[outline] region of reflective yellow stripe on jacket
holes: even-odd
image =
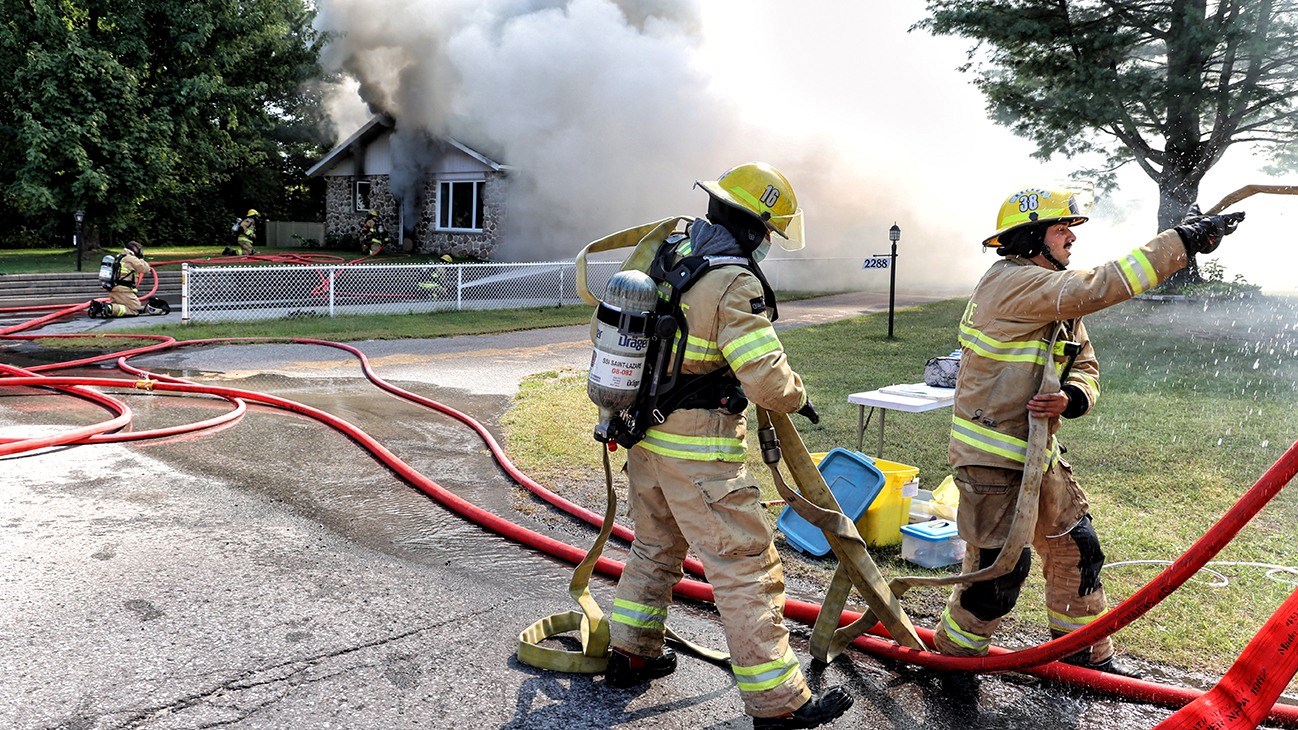
[[[700,461],[719,461],[742,463],[746,458],[746,448],[742,439],[730,437],[712,437],[665,433],[656,429],[650,429],[638,446],[656,454],[678,459]]]
[[[740,690],[746,692],[757,692],[769,690],[782,684],[795,676],[799,668],[799,662],[791,649],[786,649],[785,655],[780,659],[754,666],[748,667],[732,664],[732,670],[736,678],[737,685]]]
[[[722,349],[722,353],[732,369],[737,371],[745,364],[763,355],[781,349],[781,344],[773,328],[768,325],[760,330],[749,333],[730,342]]]
[[[724,362],[724,358],[716,342],[692,335],[688,335],[686,343],[685,360],[697,363],[715,363],[720,364]]]
[[[961,322],[959,340],[961,344],[979,355],[1001,362],[1029,362],[1044,365],[1046,361],[1046,343],[1038,339],[1013,342],[1002,342],[986,335],[966,323]]]
[[[1159,279],[1157,272],[1147,256],[1142,250],[1136,249],[1116,262],[1123,275],[1130,287],[1133,295],[1137,295],[1149,289],[1158,283]]]
[[[962,442],[976,449],[1021,463],[1026,463],[1028,441],[999,432],[958,416],[953,416],[952,438]],[[1048,447],[1051,452],[1046,468],[1052,467],[1059,456],[1057,443],[1052,436]]]

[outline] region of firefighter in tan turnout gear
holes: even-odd
[[[1238,225],[1244,215],[1201,216],[1193,206],[1185,220],[1125,256],[1089,270],[1067,270],[1076,226],[1087,220],[1082,192],[1036,188],[1016,192],[1001,206],[996,233],[982,243],[1004,257],[991,266],[973,292],[959,326],[962,359],[956,387],[949,457],[960,493],[958,532],[968,544],[964,573],[993,565],[1007,539],[1027,458],[1029,418],[1048,419],[1050,438],[1031,545],[1042,558],[1049,626],[1053,637],[1080,629],[1107,610],[1100,574],[1105,559],[1089,514],[1088,503],[1054,437],[1062,418],[1077,418],[1092,410],[1100,393],[1099,366],[1081,318],[1149,290],[1188,263],[1188,254],[1209,253]],[[1014,569],[1002,577],[956,587],[935,631],[936,648],[943,653],[966,656],[986,654],[999,622],[1013,609],[1031,566],[1031,551],[1025,546]],[[1127,663],[1116,660],[1108,638],[1064,659],[1068,663],[1128,676],[1139,676]],[[1061,374],[1059,392],[1037,395],[1047,364]],[[1056,337],[1053,351],[1047,351],[1052,335]]]
[[[149,264],[143,260],[142,245],[132,239],[123,246],[123,252],[114,258],[111,279],[108,283],[110,301],[106,303],[98,300],[91,301],[87,313],[93,317],[137,317],[146,307],[138,298],[137,288],[142,279],[150,270]]]
[[[775,301],[756,264],[769,248],[773,231],[788,248],[801,248],[801,213],[793,190],[780,172],[761,162],[734,167],[717,180],[697,183],[710,196],[707,220],[697,219],[666,240],[672,262],[688,256],[727,257],[738,265],[716,265],[717,258],[680,300],[689,332],[681,371],[687,378],[724,370],[724,379],[709,379],[709,386],[685,399],[628,452],[629,512],[635,525],[635,538],[618,585],[611,618],[613,652],[606,677],[610,686],[627,687],[669,674],[676,669],[676,655],[663,644],[672,586],[680,580],[687,549],[692,547],[703,562],[724,627],[733,674],[755,728],[812,728],[843,714],[853,701],[839,686],[813,698],[782,623],[786,598],[782,568],[755,479],[746,471],[744,397],[776,413],[798,412],[818,422],[799,375],[791,369],[772,324]]]

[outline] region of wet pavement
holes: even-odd
[[[676,674],[639,690],[611,690],[600,677],[547,673],[522,665],[513,657],[516,634],[538,617],[574,608],[565,591],[571,568],[464,521],[396,477],[347,438],[303,417],[253,406],[243,420],[222,432],[137,443],[80,446],[2,460],[9,474],[0,493],[0,671],[0,726],[20,728],[416,728],[452,726],[522,728],[748,728],[729,672],[687,657]],[[136,359],[137,366],[299,400],[356,423],[433,481],[495,513],[585,548],[593,530],[549,509],[503,476],[475,435],[456,422],[377,391],[344,353],[302,345],[243,345],[184,350]],[[808,627],[792,624],[793,642],[814,687],[846,683],[858,701],[846,717],[829,727],[917,729],[1148,728],[1171,713],[1165,709],[1110,700],[1015,674],[983,678],[976,692],[944,686],[939,676],[852,652],[827,667],[812,667],[807,650]],[[589,356],[585,327],[506,335],[360,344],[382,376],[480,419],[493,433],[521,374],[562,367],[584,367]],[[0,436],[30,436],[103,420],[103,411],[62,395],[0,393]],[[224,401],[134,392],[123,396],[136,413],[135,429],[195,421],[230,407]],[[717,647],[721,642],[719,622],[706,606],[679,605],[670,619],[678,633]],[[831,308],[859,315],[860,299],[807,306],[811,318]],[[612,581],[597,576],[592,588],[603,606],[612,604]],[[0,360],[21,365],[22,355],[10,350]],[[95,367],[82,373],[111,376],[115,371]],[[790,303],[785,321],[798,323]]]

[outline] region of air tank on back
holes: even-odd
[[[640,390],[650,338],[649,329],[656,300],[656,283],[646,274],[635,269],[617,272],[609,281],[597,311],[592,333],[593,350],[587,388],[588,396],[600,409],[600,422],[593,433],[596,440],[607,442],[616,436],[611,431],[614,415],[634,404]]]

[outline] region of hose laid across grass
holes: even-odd
[[[1147,585],[1084,628],[1034,647],[1017,651],[996,648],[986,657],[955,657],[904,648],[884,639],[864,635],[854,642],[859,648],[880,655],[934,669],[984,672],[1021,671],[1131,699],[1178,707],[1194,701],[1205,693],[1122,677],[1055,662],[1130,624],[1171,593],[1218,553],[1298,471],[1298,447],[1295,443],[1191,549]],[[533,531],[484,510],[445,489],[413,468],[356,426],[329,413],[283,398],[232,388],[194,384],[162,377],[141,381],[106,378],[72,378],[39,376],[0,377],[0,386],[134,388],[147,381],[155,391],[205,394],[255,403],[311,417],[349,437],[397,475],[451,510],[494,532],[573,563],[580,562],[587,551]],[[360,360],[363,372],[375,385],[399,397],[439,411],[468,425],[483,439],[502,468],[519,483],[564,510],[594,524],[603,518],[550,492],[518,471],[486,429],[472,418],[452,408],[388,384],[374,373],[362,352],[348,345],[309,339],[277,340],[327,346],[350,352]],[[128,358],[181,346],[276,341],[253,338],[242,338],[177,342],[160,341],[134,350],[38,367],[42,370],[55,370],[116,357],[121,368],[140,375],[148,374],[125,363]],[[676,595],[709,602],[714,598],[709,584],[685,578],[674,588]],[[785,614],[791,619],[813,623],[820,605],[789,599]],[[1298,728],[1298,706],[1276,705],[1270,712],[1271,720]],[[601,557],[595,570],[614,578],[621,576],[622,563]],[[844,611],[839,624],[854,621],[859,615]],[[921,638],[931,642],[932,632],[920,629]],[[114,337],[160,339],[145,335],[123,335]],[[619,536],[630,540],[630,531],[620,527]],[[18,335],[33,340],[38,335]],[[881,627],[871,630],[883,635]]]

